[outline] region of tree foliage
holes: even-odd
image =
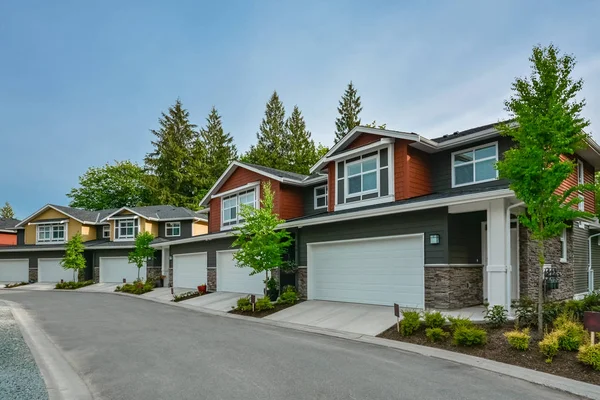
[[[1,208],[0,209],[0,219],[14,219],[15,215],[11,205],[7,202],[5,202],[5,205]]]
[[[385,130],[386,128],[386,124],[377,124],[376,120],[375,120],[371,123],[369,123],[365,125],[367,127],[379,129]]]
[[[225,133],[222,124],[222,118],[214,106],[206,119],[207,123],[205,127],[200,130],[200,141],[197,143],[204,148],[205,163],[207,170],[207,182],[204,188],[207,192],[223,173],[229,164],[233,161],[237,159],[237,148],[233,142],[233,138],[230,133]]]
[[[143,232],[138,235],[135,240],[135,247],[133,251],[128,254],[128,263],[135,264],[138,269],[138,275],[137,279],[140,280],[140,270],[145,264],[148,259],[154,257],[155,249],[150,247],[150,243],[154,240],[154,236],[149,232]]]
[[[79,187],[71,189],[67,196],[72,199],[69,206],[93,211],[97,210],[145,205],[150,203],[149,193],[146,185],[144,169],[137,164],[127,161],[115,161],[115,165],[107,164],[101,167],[90,167],[79,179]]]
[[[311,132],[307,130],[305,121],[298,106],[294,106],[292,113],[286,121],[286,128],[288,133],[288,137],[290,149],[290,153],[287,158],[287,165],[285,169],[292,172],[308,175],[311,167],[319,160],[320,156],[319,152],[317,147],[311,137]]]
[[[174,105],[165,113],[163,112],[159,122],[159,129],[150,131],[157,137],[152,143],[154,150],[145,156],[145,166],[149,173],[148,184],[154,204],[167,204],[197,209],[202,196],[203,180],[206,176],[206,167],[203,161],[205,157],[203,147],[198,145],[199,135],[194,124],[189,121],[189,113],[183,107],[179,98]]]
[[[501,134],[512,138],[515,144],[513,148],[504,153],[504,159],[496,164],[500,177],[508,179],[516,197],[525,203],[527,212],[520,216],[520,223],[529,229],[534,240],[538,241],[538,253],[540,265],[538,301],[539,324],[538,329],[543,329],[542,313],[543,299],[543,266],[545,262],[544,241],[557,236],[567,227],[567,222],[576,218],[590,215],[578,210],[579,192],[593,188],[587,185],[576,186],[562,192],[558,188],[576,169],[572,156],[583,145],[587,135],[583,131],[590,123],[580,115],[585,104],[585,100],[577,100],[576,96],[583,86],[583,80],[573,80],[571,74],[576,61],[572,55],[560,55],[559,49],[552,45],[547,47],[535,46],[530,58],[532,71],[529,78],[517,78],[512,86],[513,94],[505,103],[505,109],[509,112],[511,120],[497,126]]]
[[[78,274],[80,270],[85,269],[86,265],[86,261],[83,255],[84,251],[84,246],[82,236],[80,232],[77,232],[71,239],[67,241],[65,248],[65,254],[63,258],[60,262],[60,265],[66,270],[70,269],[73,270],[73,282],[77,281]]]
[[[355,127],[361,125],[361,120],[359,116],[362,109],[360,97],[351,80],[339,102],[338,111],[339,115],[336,119],[335,144],[340,140]]]
[[[244,222],[235,231],[236,238],[231,247],[239,247],[239,251],[233,255],[239,267],[248,267],[252,269],[252,275],[264,272],[266,277],[265,286],[269,276],[269,271],[282,266],[286,263],[283,258],[292,242],[291,234],[284,229],[277,230],[278,226],[284,222],[274,211],[274,194],[268,181],[262,184],[262,198],[260,208],[256,209],[249,205],[241,205],[240,215]]]

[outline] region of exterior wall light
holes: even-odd
[[[431,245],[436,245],[440,244],[440,235],[438,234],[430,234],[429,236],[429,240]]]

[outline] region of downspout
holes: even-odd
[[[505,234],[506,238],[505,245],[505,250],[507,266],[506,281],[506,309],[509,315],[511,311],[512,295],[512,276],[511,253],[511,217],[510,219],[512,209],[518,207],[524,206],[525,205],[524,201],[516,204],[508,206],[506,210],[506,225]]]
[[[597,234],[590,235],[588,239],[589,243],[588,244],[588,290],[590,293],[594,291],[594,272],[592,268],[592,238],[595,237],[600,236],[600,233],[595,233]]]

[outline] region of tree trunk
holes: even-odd
[[[268,296],[268,289],[269,275],[268,270],[265,270],[265,274],[266,278],[265,283],[264,295],[265,297]]]
[[[77,279],[78,269],[73,269],[73,282],[77,282]]]
[[[538,240],[538,256],[540,264],[539,278],[538,281],[538,332],[541,336],[544,330],[543,321],[543,315],[544,293],[544,266],[545,262],[544,247],[544,240]]]

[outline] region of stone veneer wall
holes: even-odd
[[[483,267],[476,265],[469,265],[467,266],[429,267],[425,267],[425,307],[439,309],[454,309],[483,304]]]
[[[217,279],[217,273],[215,268],[212,268],[207,270],[207,291],[210,292],[214,292],[216,291]]]
[[[147,266],[147,279],[149,279],[153,281],[159,280],[161,275],[162,275],[162,267],[158,266],[159,267],[153,266]]]
[[[546,300],[552,301],[572,298],[574,294],[573,242],[573,235],[571,229],[567,229],[567,262],[561,262],[561,242],[559,237],[546,241],[544,248],[546,263],[558,268],[561,274],[559,281],[559,288],[552,290],[546,292]],[[519,229],[520,293],[520,297],[527,297],[533,300],[537,300],[538,296],[538,282],[540,269],[537,252],[538,243],[533,241],[527,228],[520,226]]]
[[[305,299],[307,298],[307,268],[305,267],[299,267],[296,272],[296,290],[300,298]]]
[[[38,271],[37,267],[30,267],[29,270],[29,281],[32,282],[37,282],[38,280]]]

